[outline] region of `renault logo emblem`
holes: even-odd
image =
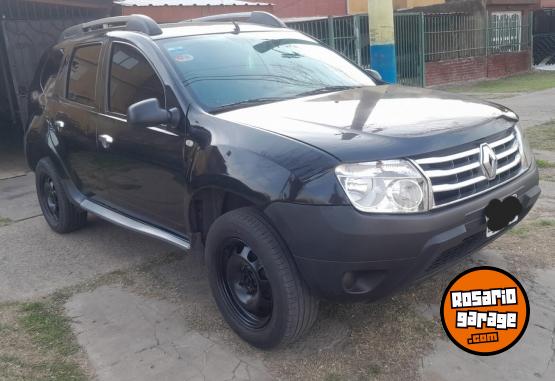
[[[481,151],[480,160],[483,173],[488,180],[492,180],[496,178],[497,175],[498,163],[497,157],[493,149],[486,143],[481,145]]]

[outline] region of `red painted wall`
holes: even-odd
[[[522,51],[524,52],[509,53],[493,55],[486,57],[474,57],[462,59],[439,61],[426,63],[426,85],[430,86],[444,84],[452,82],[460,82],[488,78],[498,78],[530,70],[531,66],[531,58],[530,51]]]
[[[286,18],[297,17],[322,16],[337,15],[347,15],[347,0],[267,0],[274,4],[274,12],[277,16]]]
[[[243,12],[256,11],[264,11],[272,13],[273,9],[272,5],[264,6],[246,6],[242,5],[226,6],[219,5],[217,6],[160,6],[142,7],[136,6],[126,7],[122,7],[122,15],[141,14],[148,15],[156,21],[161,23],[168,22],[176,22],[184,20],[217,14]]]

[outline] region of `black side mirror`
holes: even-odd
[[[383,84],[385,83],[380,73],[377,71],[373,69],[368,68],[363,70],[372,78],[378,82],[378,84]]]
[[[130,126],[135,127],[148,127],[157,126],[163,124],[174,126],[174,127],[178,125],[180,120],[180,114],[179,109],[175,108],[168,110],[161,107],[157,98],[152,98],[141,101],[129,106],[127,113],[127,119]]]

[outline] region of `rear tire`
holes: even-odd
[[[37,194],[39,202],[43,215],[51,229],[61,234],[69,233],[77,230],[81,228],[86,224],[87,216],[87,212],[72,204],[66,194],[61,182],[60,177],[52,161],[48,158],[43,158],[38,163],[35,170],[36,186]]]
[[[219,309],[227,322],[238,335],[253,346],[263,349],[268,349],[294,342],[309,330],[315,321],[318,313],[318,300],[310,294],[306,286],[300,277],[290,254],[276,232],[255,208],[242,208],[230,212],[217,219],[211,227],[207,237],[206,260],[212,292]]]

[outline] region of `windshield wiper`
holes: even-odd
[[[224,105],[216,108],[211,111],[211,113],[220,113],[234,110],[242,108],[250,107],[265,104],[286,100],[291,98],[283,97],[269,97],[265,98],[259,98],[247,100],[242,101]]]
[[[297,98],[314,95],[329,93],[339,91],[341,91],[346,90],[363,87],[361,86],[329,86],[325,87],[301,93],[295,96],[295,98]]]

